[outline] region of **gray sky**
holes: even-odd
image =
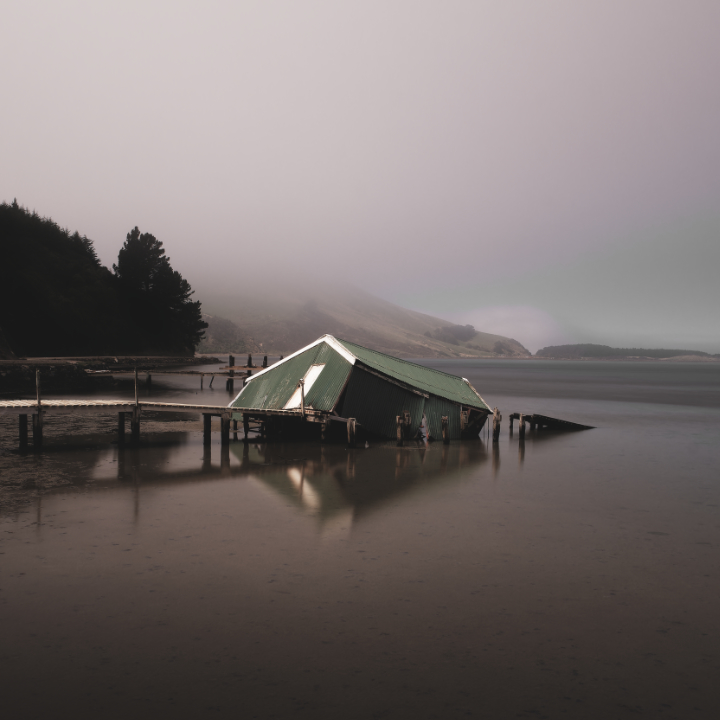
[[[18,202],[92,238],[103,262],[112,264],[127,232],[136,225],[163,240],[175,267],[199,290],[235,282],[274,281],[292,272],[312,282],[347,280],[400,304],[512,336],[532,349],[554,342],[573,341],[694,347],[720,353],[720,293],[715,276],[720,268],[720,41],[720,4],[716,0],[557,2],[290,1],[226,2],[41,2],[5,0],[0,25],[0,57],[3,66],[0,199]]]

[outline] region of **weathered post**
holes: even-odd
[[[20,450],[23,451],[27,450],[28,442],[28,418],[27,414],[20,414],[19,417],[19,440]]]
[[[497,443],[499,440],[502,416],[496,406],[493,410],[493,443]]]
[[[118,445],[123,446],[125,442],[125,412],[118,412]]]
[[[513,434],[513,429],[514,415],[512,412],[509,417],[509,433],[511,437]]]
[[[267,368],[268,366],[268,357],[266,354],[263,359],[263,363],[262,366],[263,368]]]
[[[321,422],[320,427],[321,443],[325,443],[327,440],[329,422],[326,417]]]
[[[140,431],[140,409],[139,402],[138,379],[138,370],[136,366],[134,372],[135,396],[135,405],[133,409],[131,420],[131,439],[133,444],[139,443]]]
[[[201,383],[200,388],[203,389],[204,381],[204,374],[201,373],[200,377]]]
[[[211,414],[207,413],[203,413],[203,445],[207,446],[211,444],[211,424],[212,418]]]
[[[43,435],[43,412],[40,411],[32,415],[32,429],[34,450],[38,451],[42,449]]]
[[[221,445],[228,445],[230,440],[229,434],[230,432],[230,419],[231,417],[229,413],[224,413],[221,417]]]
[[[234,367],[235,363],[235,359],[233,355],[229,355],[229,376],[226,382],[226,389],[231,392],[234,392],[234,378],[235,372],[232,368]]]
[[[525,419],[523,414],[519,414],[519,439],[523,441],[524,441],[525,435]]]
[[[137,404],[133,409],[131,419],[131,439],[133,444],[139,443],[140,433],[140,422],[141,408]]]
[[[396,416],[397,440],[397,446],[402,448],[403,444],[403,416]]]
[[[347,431],[348,443],[349,447],[354,448],[356,440],[356,418],[348,418],[347,423]]]
[[[531,432],[536,430],[536,423],[534,415],[534,414],[530,416],[530,428]]]
[[[450,441],[449,421],[448,416],[441,416],[441,423],[443,444],[448,445]]]
[[[305,405],[304,382],[304,378],[299,381],[301,393],[301,416],[304,421],[305,418]]]
[[[147,387],[151,387],[152,383],[152,376],[148,371],[146,378],[146,385]]]
[[[403,412],[404,419],[404,424],[403,433],[405,439],[410,439],[411,416],[409,412],[405,411]]]
[[[247,366],[248,368],[252,368],[253,367],[252,362],[252,354],[248,354]]]
[[[36,368],[36,394],[37,410],[36,414],[33,414],[33,444],[35,450],[40,450],[42,447],[43,435],[43,414],[41,402],[40,370]]]
[[[244,438],[244,442],[248,443],[249,431],[249,420],[247,415],[243,414],[243,424]]]

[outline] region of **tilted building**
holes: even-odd
[[[403,419],[403,435],[408,438],[416,436],[423,422],[431,439],[442,438],[442,417],[447,418],[448,435],[451,440],[477,436],[491,410],[466,379],[384,354],[326,334],[309,345],[250,377],[230,405],[239,411],[232,417],[246,421],[260,420],[267,425],[268,434],[290,435],[299,428],[301,422],[322,423],[325,427],[354,417],[361,433],[374,437],[397,438],[397,416]]]

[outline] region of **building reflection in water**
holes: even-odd
[[[135,517],[140,518],[141,485],[201,481],[222,478],[246,478],[270,489],[288,505],[316,519],[322,526],[341,517],[356,521],[391,500],[431,489],[473,473],[489,461],[486,442],[478,440],[453,443],[408,444],[399,448],[393,443],[379,443],[366,448],[349,449],[341,445],[324,445],[313,443],[256,443],[232,442],[228,445],[198,446],[197,442],[190,442],[114,449],[118,480],[133,487]],[[499,448],[494,448],[491,462],[496,473],[499,466]],[[105,460],[97,465],[107,469],[109,462]]]

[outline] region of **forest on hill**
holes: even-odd
[[[200,302],[191,300],[193,292],[188,282],[171,266],[162,243],[149,233],[141,233],[137,227],[128,233],[112,271],[101,264],[90,239],[61,228],[54,222],[14,203],[0,203],[0,339],[18,356],[120,355],[145,354],[192,355],[202,337],[206,324],[202,319]]]
[[[714,358],[718,357],[702,351],[682,349],[616,348],[604,345],[587,343],[585,344],[577,344],[545,347],[537,351],[536,356],[539,357],[571,359],[576,358],[613,358],[617,359],[626,358],[641,358],[664,359],[690,356],[697,357]]]

